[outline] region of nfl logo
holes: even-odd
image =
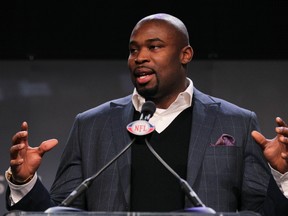
[[[131,123],[127,125],[127,130],[131,133],[135,135],[141,136],[146,135],[154,131],[155,127],[152,125],[147,121],[143,120],[136,120],[138,121],[131,122]]]

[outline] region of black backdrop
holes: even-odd
[[[252,0],[224,0],[218,1],[212,0],[190,1],[175,0],[117,1],[105,1],[97,0],[84,1],[58,0],[42,1],[32,0],[26,1],[16,0],[14,1],[0,1],[0,58],[5,59],[114,59],[126,59],[128,52],[128,41],[130,33],[135,23],[142,17],[155,12],[167,12],[177,16],[185,22],[191,36],[191,43],[196,52],[195,59],[286,59],[288,55],[288,28],[287,24],[288,16],[288,0],[270,0],[264,1]]]

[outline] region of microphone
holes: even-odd
[[[89,188],[89,187],[97,177],[122,155],[126,152],[135,141],[137,137],[134,137],[130,143],[121,151],[96,173],[92,176],[86,179],[75,189],[63,200],[59,206],[49,208],[44,212],[47,213],[63,212],[67,211],[71,212],[72,211],[81,211],[80,209],[69,207],[77,197],[79,197],[83,192]],[[154,127],[150,124],[147,122],[153,115],[156,109],[156,108],[155,104],[151,101],[146,101],[142,106],[140,117],[140,119],[131,123],[127,125],[127,130],[131,132],[128,128],[128,126],[132,124],[137,127],[137,123],[140,124],[141,128],[137,129],[136,130],[138,134],[140,129],[140,134],[151,133],[154,129]],[[145,122],[149,124],[144,125],[144,129],[142,123],[143,122]]]
[[[154,102],[150,101],[146,101],[142,106],[140,118],[139,120],[142,120],[149,121],[149,120],[154,114],[156,110],[156,106]]]
[[[209,207],[206,207],[205,205],[194,191],[190,186],[187,181],[183,179],[167,164],[153,148],[150,144],[146,138],[145,137],[145,142],[148,148],[151,152],[167,170],[171,173],[179,180],[180,186],[182,190],[185,194],[186,196],[191,202],[195,207],[187,209],[185,211],[194,212],[209,213],[216,214],[216,211],[213,209]]]

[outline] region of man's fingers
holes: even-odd
[[[28,124],[25,120],[21,125],[21,131],[28,131]]]
[[[276,117],[276,122],[279,128],[280,127],[288,127],[288,126],[281,117]]]
[[[263,148],[264,148],[267,140],[266,139],[260,132],[256,131],[252,131],[252,132],[251,134],[255,141]]]
[[[12,143],[13,145],[18,144],[22,142],[23,142],[27,141],[28,137],[28,132],[26,131],[20,131],[16,133],[12,138]]]
[[[282,158],[288,161],[288,153],[282,152],[281,155]]]
[[[24,161],[25,160],[21,158],[19,159],[10,160],[10,165],[11,167],[16,166],[17,166],[21,165]]]
[[[56,139],[50,139],[48,140],[47,140],[41,143],[38,150],[39,150],[40,155],[42,155],[47,152],[51,150],[53,148],[58,144],[58,140]]]
[[[275,130],[278,135],[279,141],[283,143],[288,144],[288,125],[279,117],[277,117],[276,120],[278,127],[275,128]]]
[[[21,130],[15,134],[12,138],[12,145],[15,145],[25,142],[25,144],[27,144],[28,136],[28,126],[27,122],[23,122],[21,125]]]
[[[10,156],[12,159],[16,159],[18,156],[19,151],[20,151],[25,148],[25,144],[19,144],[17,145],[13,145],[10,149]]]
[[[284,136],[288,137],[288,127],[278,126],[280,127],[276,127],[275,129],[276,133],[277,133]]]

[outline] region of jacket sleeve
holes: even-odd
[[[260,213],[264,216],[287,216],[288,208],[288,200],[283,194],[280,190],[273,177],[271,176],[267,192],[267,196],[263,205],[262,212]]]
[[[55,205],[56,204],[51,201],[49,193],[42,183],[38,178],[36,183],[30,192],[25,196],[18,202],[15,204],[11,206],[10,197],[10,189],[11,188],[7,187],[6,194],[6,207],[8,211],[16,210],[29,211],[44,211],[49,208]]]

